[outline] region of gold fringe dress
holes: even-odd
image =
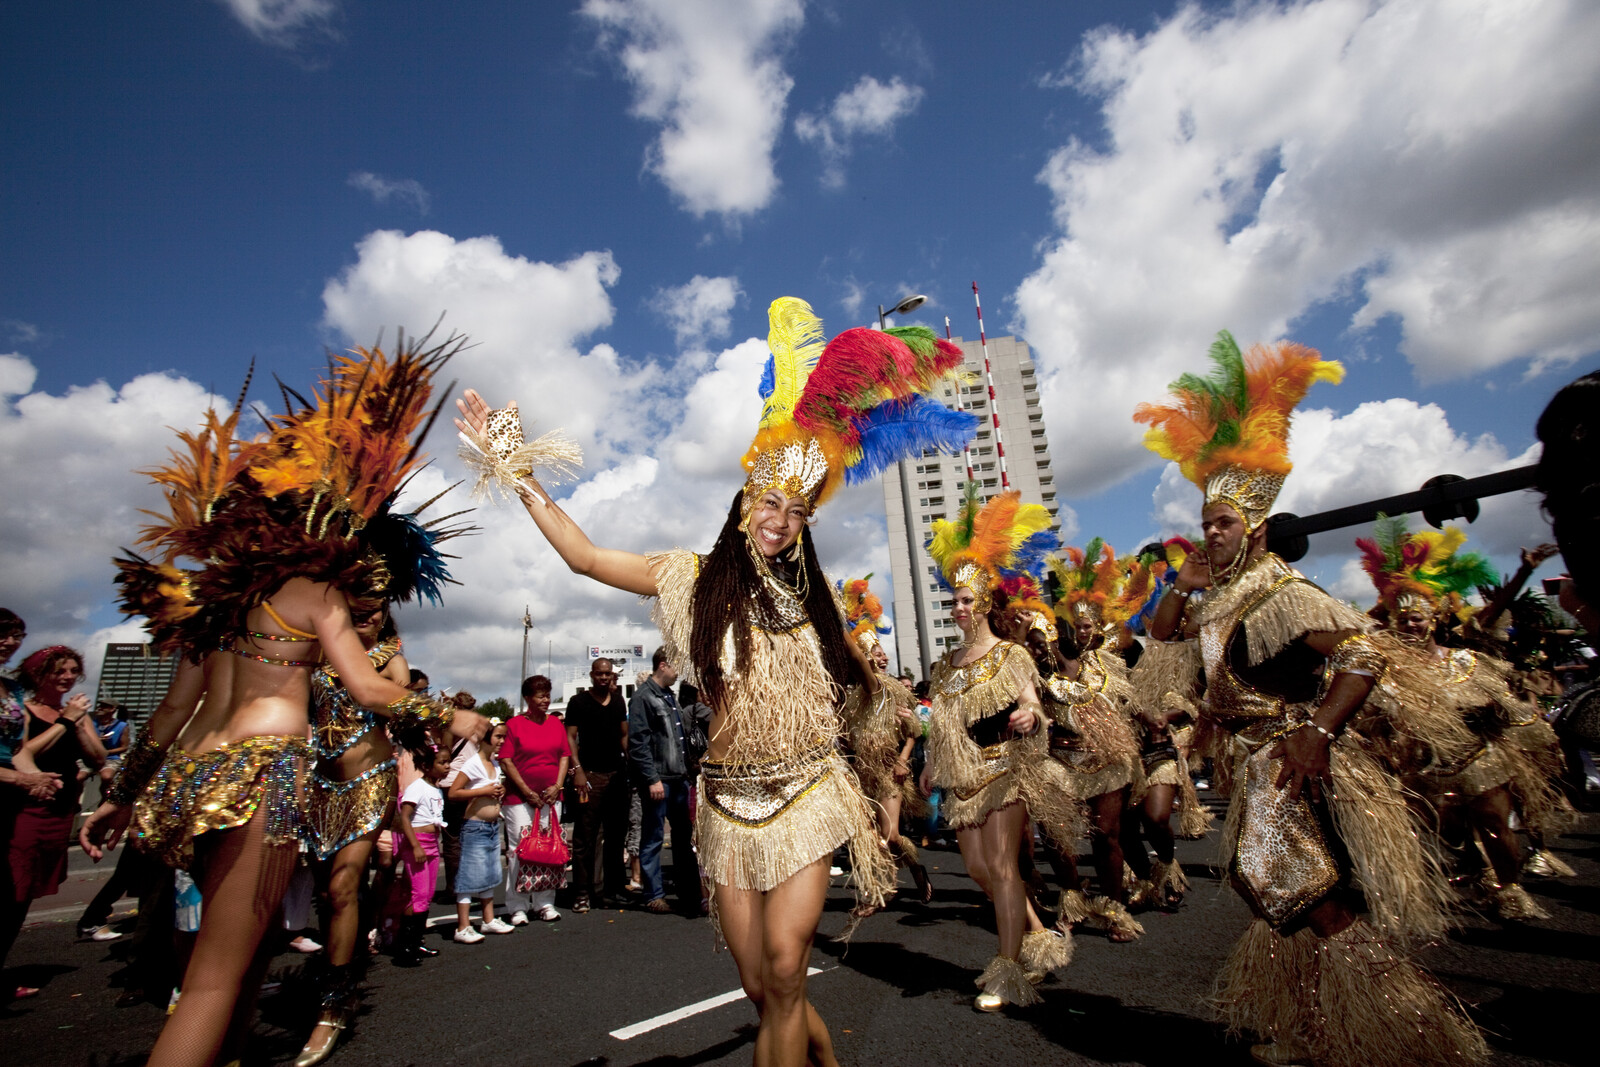
[[[1387,631],[1375,637],[1389,664],[1379,687],[1387,730],[1382,731],[1385,754],[1406,784],[1438,810],[1468,802],[1502,785],[1510,788],[1525,827],[1534,835],[1557,833],[1571,824],[1571,808],[1552,785],[1552,755],[1559,761],[1559,744],[1551,727],[1539,715],[1536,706],[1514,695],[1508,685],[1509,663],[1463,648],[1444,650],[1442,657]]]
[[[942,810],[951,828],[959,830],[981,825],[990,813],[1021,799],[1027,804],[1030,815],[1060,849],[1073,849],[1086,830],[1082,801],[1062,763],[1050,758],[1047,729],[1006,740],[991,740],[986,734],[1002,732],[989,728],[999,717],[1010,715],[1025,684],[1040,682],[1032,655],[1020,645],[1002,640],[978,660],[959,668],[954,662],[959,649],[952,649],[935,665],[931,682],[932,707],[927,740],[927,757],[932,783],[946,790]],[[979,740],[972,737],[975,731],[985,735]]]
[[[1073,795],[1087,799],[1132,786],[1129,802],[1137,802],[1145,790],[1145,777],[1140,758],[1140,748],[1129,713],[1132,695],[1126,665],[1120,656],[1098,647],[1081,655],[1076,680],[1060,673],[1044,680],[1040,694],[1051,723],[1048,750],[1071,778]]]
[[[722,728],[734,733],[722,760],[702,760],[696,827],[697,853],[702,870],[716,884],[767,892],[848,841],[856,896],[863,907],[882,907],[894,883],[894,863],[880,846],[874,813],[856,776],[838,750],[843,724],[838,711],[839,696],[822,660],[816,633],[801,603],[775,582],[768,582],[785,627],[778,631],[759,628],[753,619],[750,669],[738,672],[730,632],[722,653],[728,703]],[[660,594],[652,616],[662,634],[668,657],[690,684],[699,686],[699,671],[690,659],[693,593],[703,557],[684,549],[648,556]]]
[[[1210,593],[1200,612],[1201,644],[1207,683],[1207,713],[1225,735],[1234,781],[1223,841],[1234,882],[1257,917],[1230,955],[1217,982],[1215,1001],[1232,1031],[1251,1030],[1291,1046],[1305,1046],[1321,1067],[1482,1062],[1488,1053],[1481,1036],[1442,988],[1403,955],[1409,945],[1443,934],[1449,887],[1424,847],[1398,782],[1367,749],[1360,736],[1348,728],[1328,748],[1333,785],[1319,802],[1306,789],[1297,800],[1274,784],[1284,760],[1269,755],[1274,743],[1310,720],[1336,673],[1383,674],[1384,660],[1366,634],[1372,621],[1324,592],[1270,552],[1224,587]],[[1303,921],[1308,912],[1341,885],[1361,892],[1366,914],[1337,935],[1320,939]],[[1313,691],[1303,684],[1314,675],[1322,658],[1299,640],[1309,633],[1355,630],[1328,658]],[[1281,693],[1257,687],[1276,665],[1287,680]]]
[[[318,759],[309,780],[307,812],[307,837],[318,858],[325,860],[345,846],[388,822],[398,796],[398,760],[393,755],[348,780],[329,779],[322,773],[370,731],[385,729],[381,718],[355,701],[331,665],[323,664],[311,676],[313,744]],[[383,640],[366,652],[374,670],[380,671],[402,650],[399,637]]]
[[[1199,641],[1193,638],[1162,642],[1147,639],[1143,655],[1128,676],[1135,707],[1155,707],[1165,714],[1180,712],[1169,728],[1171,748],[1148,736],[1141,752],[1146,787],[1169,784],[1178,788],[1180,815],[1177,836],[1187,839],[1202,839],[1216,817],[1200,803],[1190,771],[1190,758],[1197,740],[1200,662]]]
[[[913,777],[908,775],[900,782],[895,781],[894,774],[905,740],[921,737],[921,721],[914,717],[907,719],[898,712],[915,709],[917,701],[911,690],[900,680],[879,671],[880,692],[874,698],[865,686],[850,687],[842,711],[851,764],[868,799],[879,804],[897,794],[901,797],[901,815],[916,818],[926,811],[926,802],[920,795]]]

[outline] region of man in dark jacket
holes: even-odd
[[[677,671],[667,660],[665,648],[658,648],[652,656],[652,674],[636,689],[628,705],[628,755],[632,779],[640,791],[642,810],[640,856],[647,910],[658,914],[672,911],[665,898],[660,859],[666,822],[671,822],[673,845],[673,880],[680,908],[690,915],[702,913],[698,865],[692,849],[692,824],[689,805],[690,769],[686,752],[683,714],[670,689],[677,679]]]

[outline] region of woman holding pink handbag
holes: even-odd
[[[542,921],[555,921],[561,917],[554,904],[556,891],[564,884],[564,853],[557,864],[550,836],[561,846],[559,798],[572,756],[563,722],[548,713],[551,697],[551,681],[543,675],[533,675],[525,680],[521,688],[526,710],[508,722],[506,738],[497,755],[506,775],[506,791],[501,813],[508,853],[518,859],[507,864],[505,908],[512,911],[512,926],[527,924],[532,913]],[[532,837],[526,850],[522,849],[524,836]],[[525,850],[534,862],[520,861]]]

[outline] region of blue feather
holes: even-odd
[[[769,353],[763,371],[758,388],[759,397],[764,400],[771,396],[775,389],[775,357]]]
[[[1061,545],[1059,535],[1051,530],[1043,530],[1030,535],[1018,548],[1015,555],[1015,563],[1007,572],[1014,574],[1023,573],[1033,576],[1037,582],[1042,580],[1046,557],[1060,549]]]
[[[853,421],[860,436],[861,460],[846,469],[846,483],[856,484],[869,480],[898,461],[931,449],[950,454],[960,452],[973,438],[980,422],[972,413],[953,410],[928,397],[918,395],[902,400],[891,400],[878,405]]]

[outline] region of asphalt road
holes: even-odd
[[[926,851],[937,895],[929,908],[902,900],[864,924],[849,947],[825,939],[844,927],[850,897],[842,889],[832,892],[812,961],[809,995],[829,1026],[840,1062],[847,1065],[1040,1064],[1246,1064],[1246,1044],[1225,1037],[1202,1003],[1222,957],[1249,920],[1246,909],[1209,867],[1214,837],[1178,845],[1194,889],[1179,912],[1145,914],[1146,937],[1126,946],[1081,932],[1072,968],[1041,986],[1044,1004],[996,1016],[972,1011],[972,980],[995,950],[991,913],[953,851]],[[749,1063],[756,1014],[739,995],[732,959],[713,952],[707,921],[614,910],[575,915],[465,947],[443,939],[450,923],[429,936],[442,955],[412,970],[378,959],[370,970],[363,1013],[332,1062],[342,1067],[415,1064],[596,1065],[654,1067]],[[1554,843],[1578,877],[1529,884],[1553,920],[1512,930],[1469,914],[1449,941],[1426,950],[1425,959],[1489,1031],[1497,1065],[1595,1063],[1595,1023],[1600,1020],[1600,815],[1585,815],[1579,829]],[[1,1062],[11,1065],[141,1064],[165,1017],[157,1005],[114,1008],[120,946],[73,941],[77,908],[57,897],[41,901],[12,954],[8,979],[46,986],[39,997],[0,1009]],[[262,1000],[250,1060],[263,1063],[292,1061],[310,1027],[315,1003],[301,975],[306,957],[286,953],[273,963],[282,990]],[[84,899],[99,874],[78,861],[65,896]]]

